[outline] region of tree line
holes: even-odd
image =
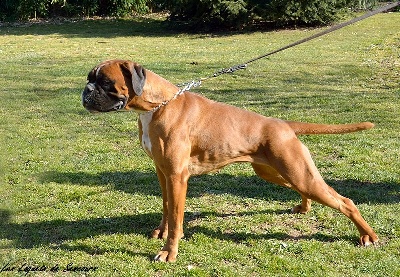
[[[356,10],[364,10],[372,8],[383,1],[373,0],[169,0],[165,1],[157,0],[0,0],[0,21],[26,20],[40,18],[69,17],[90,17],[95,16],[110,17],[125,17],[154,12],[165,11],[169,12],[169,20],[183,23],[190,27],[198,29],[238,29],[248,26],[255,26],[263,24],[271,24],[275,26],[294,26],[305,25],[312,26],[329,24],[345,13]]]

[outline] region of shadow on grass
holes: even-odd
[[[261,31],[269,32],[281,29],[276,26],[268,26],[256,28],[250,28],[236,31],[223,29],[211,31],[203,31],[192,27],[184,22],[169,21],[166,17],[160,17],[139,17],[123,19],[109,19],[105,18],[95,19],[72,19],[47,21],[37,22],[7,23],[0,25],[8,34],[17,35],[42,35],[59,34],[68,37],[101,38],[111,38],[123,36],[163,37],[174,36],[181,34],[190,34],[202,37],[230,36],[240,33],[252,33]],[[0,29],[0,34],[4,33]]]
[[[346,235],[324,234],[320,232],[308,235],[294,235],[284,232],[267,232],[260,234],[232,231],[227,232],[218,228],[219,229],[214,229],[202,226],[185,227],[185,238],[190,239],[193,234],[200,233],[212,238],[228,241],[232,241],[236,243],[242,243],[251,240],[269,240],[271,239],[284,241],[289,240],[314,240],[322,242],[332,242],[342,240],[354,242],[354,245],[358,245],[358,234],[354,232],[354,236],[350,235]],[[223,218],[231,216],[249,216],[257,214],[254,212],[237,213],[233,215],[227,215],[213,212],[211,213],[202,213],[200,218],[207,218],[210,216],[223,217]],[[284,214],[289,212],[286,210],[265,210],[258,213],[271,214]],[[186,215],[185,219],[190,218],[190,215]],[[191,218],[198,218],[195,214]]]
[[[209,175],[193,176],[189,181],[188,197],[196,198],[206,194],[229,194],[241,197],[261,199],[286,202],[300,200],[298,193],[289,189],[272,184],[266,182],[257,176],[248,176],[232,175],[223,173]],[[158,180],[155,172],[126,171],[104,172],[94,174],[82,172],[64,172],[48,171],[39,176],[42,183],[48,183],[53,182],[61,184],[71,184],[91,186],[107,186],[111,185],[114,189],[133,194],[137,193],[149,195],[161,196]],[[350,179],[346,180],[325,180],[331,186],[339,193],[351,199],[356,203],[377,204],[381,204],[400,203],[400,183],[382,183],[366,182]]]
[[[71,245],[65,242],[95,237],[101,235],[126,234],[134,234],[146,237],[150,234],[152,229],[158,225],[161,215],[157,213],[149,213],[137,215],[129,215],[117,217],[103,218],[94,218],[76,221],[54,220],[38,222],[12,223],[12,214],[7,210],[0,210],[0,239],[12,240],[12,244],[3,248],[12,247],[27,249],[43,246],[71,251],[82,251],[91,255],[98,254],[103,254],[110,251],[120,251],[128,253],[133,256],[138,255],[151,259],[154,253],[135,252],[125,249],[117,249],[113,246],[102,247],[95,244],[92,246],[85,244],[79,244]],[[340,236],[321,234],[315,234],[307,236],[294,237],[286,233],[280,232],[274,232],[262,234],[252,234],[237,232],[230,233],[201,226],[185,227],[185,239],[190,239],[194,233],[202,233],[207,236],[215,239],[231,241],[238,243],[244,242],[250,239],[266,239],[289,240],[293,239],[316,240],[324,242],[331,242],[339,239],[343,240],[356,241],[356,236]],[[189,213],[186,214],[185,219],[189,221],[194,218],[205,218],[209,216],[226,217],[226,214],[214,213],[202,213],[200,216]],[[246,216],[261,213],[280,214],[286,212],[282,210],[266,210],[263,211],[240,213],[239,216]]]
[[[284,232],[266,232],[261,234],[233,231],[230,230],[227,232],[219,228],[214,229],[198,225],[196,226],[187,226],[185,229],[185,239],[190,239],[193,234],[200,233],[212,238],[215,238],[221,240],[232,241],[236,243],[242,243],[251,240],[268,240],[272,239],[279,240],[315,240],[323,242],[333,242],[339,240],[344,240],[357,242],[358,238],[356,233],[352,236],[343,236],[323,234],[319,232],[308,235],[294,235]],[[210,217],[218,217],[226,219],[233,217],[245,217],[260,214],[269,214],[273,215],[288,214],[289,210],[283,209],[273,210],[269,209],[268,210],[258,211],[232,212],[234,213],[225,214],[216,212],[203,212],[199,215],[196,213],[185,213],[185,222],[205,218],[209,220]]]
[[[67,240],[76,240],[104,234],[129,234],[134,233],[140,235],[148,235],[150,230],[159,223],[160,217],[159,213],[153,213],[137,215],[127,215],[118,217],[100,218],[94,218],[74,221],[58,220],[54,220],[38,222],[16,223],[10,223],[12,216],[10,212],[6,210],[0,210],[1,217],[2,234],[5,238],[14,240],[15,246],[25,248],[31,248],[35,246],[51,244],[59,244]]]
[[[25,24],[15,25],[11,27],[5,26],[1,27],[6,31],[1,32],[0,29],[0,34],[5,32],[9,35],[50,35],[54,34],[61,35],[65,37],[72,37],[93,38],[97,39],[106,38],[124,37],[129,36],[156,37],[165,37],[177,35],[178,33],[182,33],[181,28],[161,19],[141,18],[135,18],[131,19],[110,19],[82,20],[59,22],[25,23]],[[99,43],[104,43],[106,42],[99,41]]]
[[[110,251],[117,250],[111,247],[106,249],[95,246],[91,247],[85,244],[72,246],[64,243],[68,241],[90,238],[100,235],[125,234],[135,234],[147,236],[154,227],[157,226],[160,220],[160,214],[156,213],[150,213],[138,215],[127,215],[118,217],[100,218],[94,218],[74,221],[58,220],[54,220],[38,222],[15,223],[11,223],[12,215],[8,210],[0,210],[0,239],[5,239],[13,241],[9,247],[14,247],[28,249],[40,246],[48,246],[51,248],[63,249],[75,251],[83,251],[90,254],[101,254]],[[132,255],[140,255],[150,258],[152,253],[145,253],[133,252],[128,250],[118,249],[118,251],[122,251],[127,252]]]
[[[93,247],[84,244],[72,246],[64,242],[94,237],[101,235],[124,234],[134,234],[147,237],[153,228],[157,226],[161,218],[161,213],[149,213],[103,218],[91,218],[77,221],[55,220],[36,222],[12,223],[12,212],[6,210],[0,210],[0,239],[11,240],[9,247],[26,248],[32,248],[44,245],[70,251],[83,251],[90,254],[98,254],[117,250],[94,245]],[[231,194],[243,197],[270,199],[277,201],[287,202],[299,199],[297,193],[285,188],[269,184],[255,176],[234,176],[227,174],[216,174],[192,177],[188,197],[199,197],[205,193],[214,194]],[[104,185],[113,185],[115,189],[130,193],[138,193],[154,195],[160,195],[157,178],[154,172],[143,173],[136,171],[129,171],[125,172],[105,172],[97,174],[52,172],[48,172],[41,176],[43,183],[52,182],[91,186]],[[359,203],[400,203],[400,193],[399,184],[369,183],[352,180],[328,181],[328,183],[341,193],[353,199]],[[197,226],[187,226],[185,231],[188,239],[195,233],[202,233],[209,237],[236,242],[244,242],[250,239],[305,240],[313,240],[328,242],[339,240],[356,241],[356,236],[345,236],[329,235],[318,233],[310,235],[295,237],[283,232],[275,232],[259,234],[251,234],[239,232],[226,232],[199,225]],[[185,221],[210,217],[229,217],[229,215],[217,212],[203,212],[199,215],[192,213],[185,213]],[[248,211],[235,213],[234,216],[249,216],[259,214],[281,214],[289,212],[285,210],[265,210],[263,211]],[[140,255],[150,259],[153,253],[132,252],[126,249],[118,249],[118,251],[124,251],[132,255]]]

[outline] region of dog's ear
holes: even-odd
[[[132,85],[135,92],[139,97],[142,94],[144,85],[145,85],[146,75],[145,69],[141,66],[137,64],[134,64],[132,70]]]
[[[135,63],[130,62],[126,62],[122,64],[121,63],[121,68],[124,73],[125,77],[128,73],[131,76],[127,76],[131,80],[133,89],[136,95],[141,96],[142,92],[143,92],[143,88],[145,84],[146,76],[146,72],[144,68],[140,65]]]

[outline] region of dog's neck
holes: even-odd
[[[156,111],[170,101],[178,96],[179,88],[163,78],[149,70],[146,70],[146,78],[156,78],[159,82],[146,82],[143,88],[142,94],[139,96],[135,95],[128,103],[126,106],[126,109],[132,109],[141,112]]]

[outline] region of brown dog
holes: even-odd
[[[183,220],[188,178],[192,175],[207,173],[234,162],[250,162],[258,175],[267,181],[296,190],[302,196],[302,203],[291,210],[296,213],[305,213],[309,211],[313,200],[338,210],[353,221],[360,233],[360,244],[366,246],[378,241],[378,237],[364,219],[352,201],[340,195],[332,188],[325,183],[313,162],[308,150],[296,136],[302,134],[335,134],[353,132],[373,128],[373,124],[368,122],[352,124],[334,125],[314,124],[288,121],[267,117],[208,99],[188,91],[181,93],[177,87],[154,73],[130,61],[112,60],[101,63],[88,74],[88,83],[82,95],[83,105],[87,110],[104,112],[122,109],[131,109],[139,113],[139,132],[141,144],[146,152],[154,161],[163,196],[163,216],[160,225],[152,232],[152,237],[167,239],[165,246],[154,258],[159,261],[175,261],[178,251],[178,243],[183,234]]]

